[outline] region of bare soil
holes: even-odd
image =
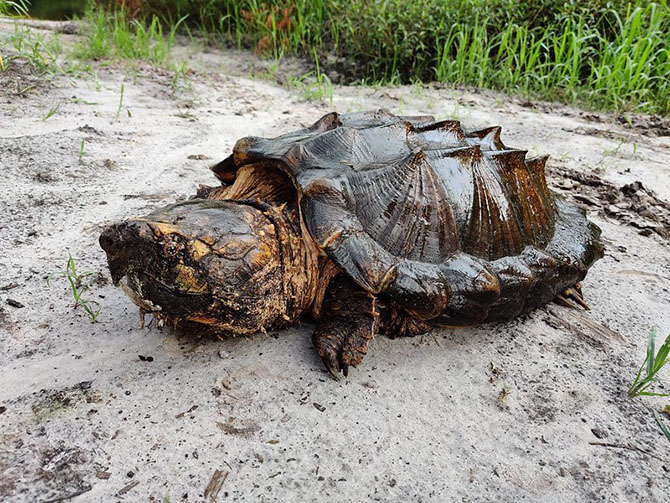
[[[189,86],[173,86],[173,73],[141,64],[132,72],[126,64],[94,65],[96,77],[39,79],[17,61],[0,78],[0,497],[4,501],[194,501],[666,501],[670,492],[670,445],[652,417],[668,400],[653,398],[629,399],[625,393],[644,356],[649,329],[657,325],[659,336],[670,334],[670,141],[665,120],[648,118],[620,121],[617,117],[487,92],[435,86],[335,87],[332,104],[304,101],[300,91],[279,85],[286,73],[271,76],[250,54],[180,45],[176,52],[190,61]],[[272,136],[311,123],[330,110],[346,112],[382,107],[402,114],[429,113],[441,118],[458,118],[468,127],[502,125],[504,142],[534,155],[549,154],[550,186],[585,205],[602,230],[607,255],[592,268],[583,285],[591,311],[579,311],[552,304],[511,322],[457,330],[440,329],[422,337],[393,340],[378,336],[362,365],[341,382],[330,379],[311,346],[309,321],[285,331],[220,341],[149,326],[140,330],[137,308],[111,283],[97,238],[104,225],[192,195],[199,185],[214,182],[207,166],[227,155],[237,138],[248,135]],[[81,307],[75,309],[66,279],[55,277],[48,287],[45,277],[64,268],[70,251],[80,271],[93,271],[85,297],[101,304],[98,322],[92,323]],[[18,94],[16,79],[35,86]],[[0,22],[0,38],[14,29]],[[64,44],[78,36],[62,34]],[[43,120],[57,103],[56,114]]]

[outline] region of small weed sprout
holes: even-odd
[[[121,84],[120,93],[120,98],[118,108],[114,118],[112,122],[112,124],[118,121],[119,116],[121,112],[123,104],[124,88],[124,84]]]
[[[181,111],[181,110],[174,114],[174,116],[179,118],[186,119],[194,121],[197,120],[196,116],[193,114],[187,111]]]
[[[670,334],[656,353],[655,348],[655,344],[656,330],[654,326],[650,332],[647,348],[646,358],[641,366],[628,391],[629,397],[646,396],[652,396],[669,397],[670,393],[657,393],[646,390],[655,382],[659,382],[657,375],[661,368],[667,363],[670,350]],[[659,427],[666,437],[670,440],[670,430],[664,423],[657,412],[653,410],[654,418]],[[661,412],[667,415],[670,410],[670,406],[666,405]]]
[[[85,146],[85,139],[82,139],[81,142],[79,152],[79,162],[81,162],[84,154]]]
[[[50,286],[52,280],[57,277],[65,277],[69,283],[75,303],[74,308],[81,306],[88,315],[92,323],[96,322],[100,312],[100,304],[94,300],[84,299],[83,294],[89,289],[88,285],[84,284],[84,279],[95,274],[95,272],[91,271],[80,273],[77,272],[74,259],[70,253],[68,253],[68,260],[64,271],[57,271],[48,275],[46,279],[47,285]]]
[[[28,85],[24,87],[21,87],[20,81],[17,80],[16,85],[16,94],[22,96],[26,96],[27,92],[33,89],[35,89],[36,85]]]
[[[52,117],[53,116],[59,111],[61,104],[61,102],[57,102],[54,106],[53,105],[42,120],[45,121]]]
[[[424,92],[424,87],[420,79],[415,79],[413,83],[413,88],[412,92],[413,96],[417,98],[421,98],[423,96]]]
[[[604,150],[602,156],[605,157],[616,157],[624,144],[625,144],[624,140],[620,140],[615,148],[611,148],[607,149]]]
[[[657,375],[661,368],[667,363],[670,350],[670,336],[668,336],[656,354],[655,349],[656,328],[652,328],[648,341],[646,358],[639,370],[628,391],[629,397],[644,396],[657,396],[668,397],[670,394],[666,393],[655,393],[646,390],[655,382],[658,382]]]
[[[670,440],[670,430],[663,422],[656,411],[654,411],[654,417],[659,427],[662,431],[668,440]]]
[[[171,86],[173,93],[183,90],[189,89],[191,87],[191,83],[188,77],[188,73],[189,69],[186,62],[181,62],[183,63],[171,65],[171,68],[174,72],[172,80]]]

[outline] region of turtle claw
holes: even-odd
[[[378,325],[378,313],[375,308],[375,299],[363,291],[346,277],[340,276],[331,281],[324,301],[322,315],[313,334],[312,339],[315,348],[331,375],[337,379],[348,376],[350,367],[355,367],[360,363],[367,352],[370,342],[373,338]]]
[[[324,365],[332,377],[339,381],[340,375],[340,365],[338,361],[337,353],[333,349],[327,345],[322,346],[318,345],[316,340],[314,340],[315,345]]]
[[[358,338],[359,334],[347,334],[342,332],[338,332],[334,334],[328,334],[317,330],[313,336],[313,343],[326,368],[333,377],[338,380],[343,377],[348,378],[350,367],[356,367],[362,360],[367,350],[370,339],[363,337],[362,340]]]
[[[325,349],[327,348],[317,346],[317,350],[324,364],[329,373],[334,379],[339,381],[343,377],[348,377],[349,365],[341,362],[341,352],[338,353],[331,348]]]
[[[145,327],[145,316],[147,312],[146,310],[141,307],[140,306],[139,311],[140,328],[142,331]]]
[[[573,301],[586,310],[590,310],[589,306],[586,302],[583,296],[580,283],[576,283],[573,287],[569,287],[564,289],[561,293],[556,296],[555,301],[560,304],[574,309],[578,309],[577,305],[574,304]]]
[[[331,365],[326,364],[326,368],[327,368],[331,376],[336,380],[340,380],[340,377],[339,370],[335,367]]]

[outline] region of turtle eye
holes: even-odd
[[[168,234],[162,238],[161,242],[163,249],[163,253],[166,258],[170,258],[175,256],[181,253],[184,248],[184,244],[181,239],[171,234]]]

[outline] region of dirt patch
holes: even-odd
[[[639,234],[643,236],[648,236],[655,233],[666,240],[670,240],[670,203],[659,198],[654,191],[644,186],[643,182],[637,181],[618,187],[596,175],[580,172],[573,168],[552,166],[548,170],[554,185],[566,193],[572,198],[590,209],[599,211],[604,217],[608,217],[637,229]]]
[[[643,131],[646,134],[657,136],[670,136],[670,119],[666,119],[656,116],[617,116],[617,121],[625,127],[632,128]]]
[[[28,62],[18,59],[12,59],[12,52],[2,55],[8,61],[6,70],[0,72],[0,87],[12,91],[15,96],[25,98],[45,92],[49,87],[49,80],[40,75]],[[12,100],[6,100],[5,104],[11,104]]]
[[[41,390],[36,400],[31,407],[34,414],[38,422],[42,422],[67,409],[83,404],[100,403],[102,399],[100,391],[93,389],[91,381],[84,381],[74,386],[55,391]]]

